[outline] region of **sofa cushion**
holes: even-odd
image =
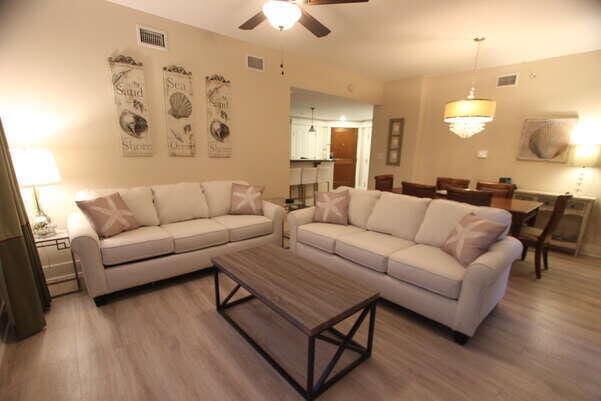
[[[186,221],[167,224],[160,226],[173,237],[174,243],[174,250],[176,254],[223,244],[229,242],[229,233],[227,228],[223,225],[211,219],[196,219]]]
[[[109,238],[100,240],[100,247],[103,264],[106,266],[114,265],[148,258],[168,254],[174,252],[174,244],[173,239],[169,233],[160,227],[154,226],[142,227],[134,230],[121,233]]]
[[[415,243],[430,245],[436,247],[441,247],[444,243],[460,220],[468,214],[476,211],[478,207],[471,205],[447,200],[438,199],[431,201],[427,209],[422,223],[415,237]]]
[[[421,225],[427,208],[431,200],[427,198],[420,198],[404,195],[385,192],[381,196],[374,208],[367,222],[367,228],[370,230],[390,234],[404,239],[413,241],[417,232]]]
[[[138,223],[143,226],[156,226],[160,224],[159,219],[153,201],[153,195],[150,187],[136,187],[127,189],[107,189],[87,190],[79,191],[74,198],[77,200],[88,200],[118,192]]]
[[[344,186],[340,186],[334,191],[336,192],[346,190],[350,190],[349,215],[349,223],[355,226],[365,229],[369,218],[376,203],[381,195],[381,191],[358,189]]]
[[[273,232],[273,222],[269,219],[263,216],[253,215],[225,215],[216,217],[213,219],[227,228],[229,232],[229,239],[233,242],[270,234]]]
[[[297,233],[297,240],[302,243],[309,245],[330,253],[335,253],[335,243],[338,238],[351,234],[366,231],[360,228],[350,225],[344,225],[325,223],[309,223],[299,227]]]
[[[404,281],[419,287],[439,294],[451,299],[458,299],[466,269],[453,257],[439,248],[426,245],[416,245],[394,253],[389,257],[388,274],[392,277],[399,280]]]
[[[506,225],[507,229],[499,236],[499,240],[506,236],[511,225],[511,215],[508,211],[496,208],[488,207],[480,207],[458,202],[439,199],[430,202],[422,223],[416,236],[414,241],[418,243],[441,247],[459,222],[464,217],[469,213],[473,213],[479,217]]]
[[[227,181],[209,181],[201,183],[209,208],[209,216],[212,217],[226,215],[231,212],[231,203],[232,183],[236,183],[246,185],[249,183],[242,181],[233,181],[229,180]]]
[[[166,224],[199,218],[204,218],[209,217],[208,207],[201,187],[199,183],[180,183],[176,184],[153,186],[152,188],[156,207],[161,224]]]
[[[340,237],[336,240],[335,253],[356,263],[380,272],[386,272],[388,265],[388,256],[397,251],[415,245],[412,241],[405,240],[391,235],[370,231],[366,231]]]

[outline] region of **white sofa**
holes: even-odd
[[[211,258],[218,255],[268,243],[282,244],[282,233],[284,208],[263,200],[263,215],[230,215],[232,182],[245,183],[241,181],[210,181],[201,183],[186,183],[125,189],[109,189],[77,192],[76,200],[89,199],[115,192],[119,193],[142,227],[107,238],[99,238],[85,216],[79,210],[68,217],[68,228],[72,251],[79,259],[88,292],[97,305],[104,303],[106,294],[132,287],[187,273],[212,266]]]
[[[314,208],[302,209],[289,214],[290,246],[294,253],[377,289],[383,298],[452,328],[457,342],[464,343],[472,336],[481,322],[504,296],[512,263],[521,255],[522,244],[505,231],[487,252],[465,267],[440,248],[462,216],[472,212],[485,218],[511,225],[511,215],[507,211],[444,200],[432,200],[376,191],[349,189],[351,193],[349,212],[350,224],[346,226],[313,222]]]

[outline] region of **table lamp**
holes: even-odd
[[[578,176],[575,193],[575,197],[581,195],[582,186],[585,176],[586,168],[595,166],[597,163],[600,150],[600,145],[592,144],[579,144],[575,145],[573,157],[573,161],[575,165],[581,168]]]
[[[36,216],[33,219],[33,233],[37,236],[48,236],[56,233],[56,226],[42,208],[39,201],[38,192],[36,187],[55,184],[61,182],[61,177],[56,162],[52,153],[49,149],[37,148],[28,148],[24,149],[12,149],[11,153],[14,167],[20,187],[32,187],[33,198]]]

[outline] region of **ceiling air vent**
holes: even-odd
[[[137,25],[138,44],[141,46],[149,47],[154,49],[167,50],[167,38],[166,33],[155,29]]]
[[[261,57],[249,55],[247,55],[246,60],[246,64],[248,69],[261,72],[264,71],[264,59]]]
[[[508,87],[517,86],[518,80],[518,74],[507,74],[509,75],[499,76],[497,79],[497,87]]]

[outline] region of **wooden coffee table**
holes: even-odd
[[[296,256],[289,251],[273,245],[267,245],[213,258],[216,307],[218,311],[271,365],[281,375],[307,400],[314,399],[371,355],[374,332],[376,305],[379,297],[378,293],[312,262]],[[289,348],[277,361],[270,350],[262,346],[233,317],[235,310],[246,304],[258,302],[261,308],[279,318],[297,334],[302,333],[306,346],[305,383],[303,384],[282,366],[286,356],[295,355]],[[323,368],[316,379],[316,341],[319,349],[330,347],[332,356],[325,361]],[[219,272],[235,282],[235,286],[222,301],[220,294]],[[353,339],[369,313],[369,322],[366,345],[361,345]],[[347,333],[343,333],[334,326],[355,314],[359,314]],[[236,293],[242,288],[250,294],[234,300]],[[347,363],[343,368],[337,365],[344,353]],[[246,320],[256,321],[253,316]],[[286,340],[279,338],[271,342]],[[275,334],[269,333],[267,338]]]

